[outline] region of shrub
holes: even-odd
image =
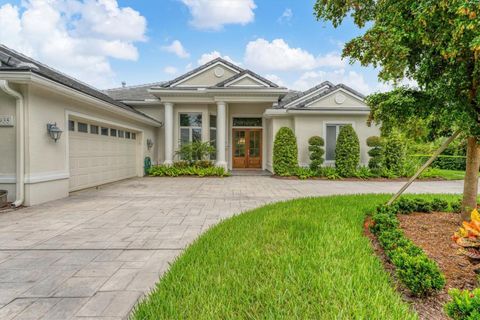
[[[357,168],[356,172],[355,170],[354,176],[361,179],[367,179],[379,176],[377,174],[367,167],[362,166],[358,168]]]
[[[475,289],[472,291],[465,290],[461,291],[457,289],[453,289],[448,292],[452,299],[450,302],[445,305],[445,311],[448,316],[454,320],[469,320],[480,319],[480,289]]]
[[[196,161],[208,159],[211,153],[215,152],[215,148],[209,142],[205,142],[195,141],[195,142],[183,144],[175,154],[183,161],[187,161],[191,164]]]
[[[396,213],[401,212],[408,213],[419,210],[425,210],[432,207],[444,204],[435,201],[429,202],[422,199],[415,199],[411,200],[402,198],[391,206],[384,205],[377,207],[376,211],[372,216],[373,225],[369,228],[376,236],[385,253],[395,267],[398,279],[416,296],[425,296],[442,289],[445,284],[445,279],[437,264],[428,258],[421,248],[417,247],[412,241],[405,237],[399,226],[399,222]]]
[[[394,175],[398,176],[402,176],[405,162],[405,148],[404,144],[399,135],[393,134],[385,140],[385,145],[383,155],[383,164],[387,170],[391,171]]]
[[[336,146],[335,153],[335,164],[337,171],[340,176],[346,177],[350,177],[354,175],[357,168],[359,164],[360,158],[360,149],[359,140],[357,135],[351,125],[347,125],[342,127],[339,133]]]
[[[172,166],[162,165],[150,167],[152,168],[148,171],[150,176],[170,177],[187,176],[200,176],[198,177],[212,176],[225,177],[231,174],[222,167],[217,167],[213,166],[209,167],[200,167],[192,165],[190,166],[184,166],[184,162],[177,162]]]
[[[311,162],[310,165],[310,169],[316,171],[320,169],[324,161],[323,157],[325,152],[323,148],[324,144],[324,139],[318,136],[313,136],[308,140],[309,146],[310,158]]]
[[[317,170],[313,170],[307,167],[298,167],[294,169],[293,174],[294,175],[299,178],[303,180],[306,179],[318,176],[318,172]]]
[[[291,128],[286,127],[282,127],[277,133],[275,138],[273,152],[273,169],[275,174],[282,176],[287,176],[292,174],[294,170],[298,167],[298,151],[296,138]]]
[[[432,162],[431,167],[440,169],[449,170],[454,170],[465,171],[466,167],[466,156],[444,155],[440,155]],[[410,157],[416,160],[422,164],[426,162],[432,155],[421,155],[417,154]]]
[[[326,178],[330,180],[336,180],[341,178],[334,167],[322,167],[320,170],[319,175]]]
[[[382,145],[380,137],[376,136],[372,136],[367,138],[366,142],[367,146],[371,148],[368,152],[368,153],[370,157],[369,161],[368,166],[371,170],[379,170],[381,166],[382,160]]]

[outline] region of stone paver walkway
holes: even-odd
[[[399,189],[403,182],[300,181],[292,180],[281,180],[263,176],[252,177],[243,176],[223,179],[175,178],[152,178],[134,179],[76,193],[69,198],[0,215],[0,319],[6,320],[11,319],[125,319],[138,299],[150,289],[184,247],[194,240],[198,235],[220,220],[249,209],[272,202],[294,198],[321,195],[362,193],[392,193]],[[421,193],[458,193],[462,191],[462,181],[439,182],[417,182],[408,191]]]

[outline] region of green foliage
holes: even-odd
[[[341,178],[336,169],[337,168],[331,167],[322,167],[320,171],[320,176],[324,177],[330,180],[337,180]]]
[[[313,170],[309,168],[298,166],[300,167],[295,168],[293,172],[293,175],[303,180],[310,178],[319,176],[319,171],[317,170]]]
[[[355,131],[351,125],[346,125],[341,128],[338,137],[335,152],[335,166],[339,175],[345,177],[350,177],[354,175],[359,164],[360,158],[360,149],[359,140],[357,135]]]
[[[372,137],[368,137],[366,142],[367,146],[371,148],[368,152],[370,158],[368,163],[368,167],[372,170],[379,171],[381,167],[382,161],[382,154],[383,156],[381,138],[377,136],[370,136]]]
[[[282,127],[277,133],[275,138],[273,152],[273,169],[275,174],[281,176],[287,176],[291,174],[298,166],[298,150],[296,138],[291,128],[286,127]]]
[[[440,155],[430,166],[430,167],[439,169],[450,170],[465,171],[466,167],[466,156],[444,155]],[[417,161],[422,164],[426,162],[432,155],[416,155],[412,155],[411,158]]]
[[[212,176],[225,177],[231,174],[222,167],[206,166],[203,162],[200,166],[194,165],[190,165],[186,166],[184,161],[181,162],[175,162],[173,166],[161,165],[151,167],[148,174],[151,176],[167,177],[190,176],[197,176],[201,177]]]
[[[310,165],[310,169],[315,170],[319,170],[321,167],[324,161],[324,157],[323,157],[325,152],[323,148],[324,144],[324,139],[318,136],[313,136],[308,140],[309,146],[310,158],[311,162]]]
[[[354,174],[355,177],[358,178],[363,179],[367,179],[377,177],[377,174],[369,168],[367,167],[361,166],[359,167],[358,167]]]
[[[383,158],[383,164],[385,168],[397,176],[402,176],[403,174],[405,162],[405,147],[403,142],[399,135],[393,134],[385,139],[385,144]]]
[[[208,159],[211,153],[215,152],[215,148],[209,142],[205,142],[195,141],[195,142],[183,144],[180,147],[175,153],[181,160],[186,161],[192,163],[196,161]]]
[[[429,212],[434,208],[444,208],[445,204],[444,200],[438,199],[427,201],[421,198],[413,199],[402,198],[391,206],[382,205],[378,207],[376,211],[372,216],[372,220],[373,224],[370,229],[376,235],[379,242],[388,257],[396,269],[396,274],[400,281],[416,296],[426,296],[442,289],[445,284],[445,279],[437,264],[429,258],[424,252],[405,236],[399,227],[399,222],[396,216],[397,213],[409,213],[414,211],[421,212]]]
[[[406,77],[415,80],[418,84],[418,89],[399,87],[390,92],[375,94],[367,98],[367,102],[372,109],[371,119],[382,124],[382,128],[386,130],[402,127],[406,132],[419,127],[427,129],[426,134],[450,135],[452,129],[461,129],[469,135],[477,136],[480,128],[478,125],[480,93],[477,86],[480,81],[480,33],[480,8],[477,1],[465,0],[405,0],[401,1],[393,0],[378,1],[370,0],[316,0],[315,12],[318,19],[330,20],[336,28],[348,16],[352,16],[355,23],[363,29],[363,34],[347,42],[343,51],[343,57],[351,57],[351,62],[358,62],[363,65],[371,65],[380,68],[379,78],[386,81],[400,82]]]
[[[445,305],[445,311],[448,316],[454,320],[473,320],[480,319],[480,289],[475,289],[471,291],[466,290],[462,291],[457,289],[453,289],[449,291],[449,295],[453,299]]]

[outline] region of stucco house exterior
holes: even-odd
[[[100,91],[0,44],[0,189],[9,190],[9,200],[19,204],[32,205],[68,196],[69,192],[142,175],[144,158],[149,156],[154,164],[170,164],[177,160],[175,152],[182,143],[197,141],[209,142],[216,147],[216,154],[211,157],[217,164],[231,170],[272,170],[273,143],[276,132],[283,126],[291,127],[296,135],[299,148],[299,165],[308,166],[308,139],[314,135],[323,136],[326,142],[326,163],[334,165],[334,150],[339,129],[342,125],[351,124],[359,136],[361,147],[361,163],[368,162],[366,137],[379,134],[378,127],[368,127],[366,123],[369,112],[363,95],[344,85],[324,82],[304,92],[292,91],[280,86],[249,70],[244,69],[220,58],[214,60],[170,81]],[[53,125],[63,131],[59,140],[55,140],[46,125]]]

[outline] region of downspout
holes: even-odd
[[[24,191],[25,179],[24,175],[25,171],[25,153],[24,124],[24,100],[22,94],[12,89],[9,85],[8,81],[4,80],[0,80],[0,89],[9,95],[16,99],[16,128],[17,126],[16,135],[16,199],[12,206],[13,207],[18,207],[22,205],[24,201]]]

